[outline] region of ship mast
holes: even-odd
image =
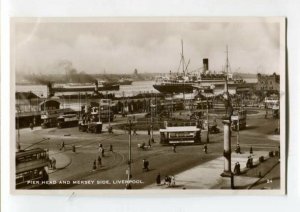
[[[228,45],[226,45],[226,70],[228,76],[229,63],[228,52]]]
[[[227,83],[228,79],[228,74],[229,66],[228,51],[228,45],[226,45],[226,65],[225,69],[226,73],[225,80],[225,86],[224,91],[225,89],[226,94],[228,94],[228,81]]]
[[[183,40],[181,40],[182,47],[181,58],[182,62],[182,66],[184,77],[185,75],[185,70],[184,63],[185,65],[184,57],[183,44]]]
[[[185,73],[185,69],[184,65],[185,65],[184,57],[183,44],[183,40],[181,40],[182,51],[181,54],[182,67],[183,71],[183,87],[184,85],[183,92],[183,98],[184,108],[185,106],[185,78],[186,74]]]

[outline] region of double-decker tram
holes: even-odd
[[[239,130],[245,129],[246,127],[246,121],[247,115],[247,111],[243,109],[239,110],[235,110],[233,111],[233,115],[231,117],[232,125],[232,129],[236,131]]]
[[[101,133],[102,131],[102,122],[99,118],[99,116],[98,107],[87,107],[81,111],[81,114],[80,119],[78,123],[79,131],[85,132],[96,133]]]
[[[100,107],[96,109],[101,111],[99,112],[98,112],[100,116],[100,120],[103,122],[108,122],[113,121],[114,118],[113,107],[115,107],[115,104],[111,102],[113,101],[110,99],[101,99],[100,102]]]
[[[16,188],[31,188],[42,185],[39,183],[43,181],[48,181],[49,178],[47,173],[45,169],[48,165],[49,159],[48,153],[44,150],[40,148],[36,148],[34,149],[22,151],[16,153]],[[30,183],[33,182],[35,183]]]
[[[179,144],[200,144],[201,142],[201,129],[196,126],[174,126],[172,127],[167,127],[164,129],[160,129],[160,142],[162,145]]]
[[[76,115],[75,111],[69,108],[65,108],[67,109],[55,109],[51,110],[41,111],[41,118],[42,122],[41,126],[44,130],[46,128],[57,127],[59,122],[59,121],[62,122],[63,115],[64,116],[68,117],[68,115],[72,116]],[[59,118],[60,118],[62,119],[59,120]],[[78,125],[78,120],[77,123]]]

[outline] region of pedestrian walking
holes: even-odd
[[[112,134],[113,132],[113,128],[114,127],[110,126],[108,128],[109,133]]]
[[[208,148],[206,144],[205,144],[203,148],[203,150],[207,155],[207,152]]]
[[[96,169],[96,160],[94,160],[92,170],[95,171]]]
[[[251,145],[250,150],[250,154],[253,154],[253,149]]]
[[[98,150],[101,154],[102,153],[103,145],[103,144],[99,142],[98,146]]]
[[[149,161],[148,161],[145,159],[143,159],[143,171],[149,171]]]
[[[135,127],[133,130],[133,135],[139,135],[137,133],[137,129]]]
[[[109,151],[112,152],[113,152],[113,146],[114,145],[110,144]]]
[[[250,156],[248,156],[248,159],[246,163],[246,167],[248,168],[252,168],[253,166],[253,158]]]
[[[151,133],[150,125],[148,128],[148,134],[150,137],[150,131]]]
[[[98,167],[102,166],[102,160],[100,155],[99,154],[97,161],[98,159]]]
[[[76,151],[76,148],[74,144],[73,143],[72,148],[73,153],[77,152]]]
[[[102,156],[103,158],[104,156],[104,151],[105,151],[103,147],[101,152]]]
[[[63,149],[64,151],[65,149],[65,145],[64,141],[62,141],[60,151]]]
[[[235,150],[235,151],[237,154],[241,154],[241,149],[238,143],[237,146]]]
[[[32,131],[34,127],[33,123],[29,123],[31,124],[29,126]]]
[[[160,173],[159,173],[156,178],[156,184],[159,185],[161,184],[161,178]]]
[[[172,149],[175,154],[176,152],[176,144],[173,144]]]
[[[52,158],[52,169],[55,170],[56,168],[56,160],[53,156]]]
[[[52,159],[50,159],[48,160],[49,164],[49,169],[52,169]]]
[[[144,142],[138,147],[140,148],[144,150],[145,150],[145,142]]]
[[[239,175],[240,173],[240,165],[238,161],[236,164],[235,162],[234,173],[235,175]]]
[[[46,151],[46,159],[49,160],[49,149],[45,149]]]

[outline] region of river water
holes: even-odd
[[[127,97],[134,96],[138,94],[145,93],[160,93],[155,89],[153,87],[153,83],[154,85],[155,81],[135,81],[130,85],[120,85],[120,87],[119,91],[109,91],[107,92],[108,94],[113,93],[117,97],[123,97],[121,96]],[[31,91],[32,92],[40,97],[46,97],[47,95],[47,86],[45,85],[16,85],[16,91],[19,92],[27,92]],[[253,83],[257,82],[257,78],[250,78],[244,80],[249,83]]]
[[[153,88],[153,83],[154,85],[155,81],[135,81],[130,85],[120,85],[120,89],[117,91],[110,91],[106,92],[109,94],[113,93],[117,97],[122,97],[124,94],[124,97],[134,96],[141,93],[158,93],[158,91]],[[40,97],[46,97],[47,95],[47,86],[45,85],[16,85],[16,92],[27,92],[31,91],[32,92]],[[103,93],[106,94],[105,90]]]

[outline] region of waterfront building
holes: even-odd
[[[265,75],[258,73],[257,76],[257,90],[268,91],[275,91],[279,92],[280,86],[280,76],[274,72],[272,75]]]

